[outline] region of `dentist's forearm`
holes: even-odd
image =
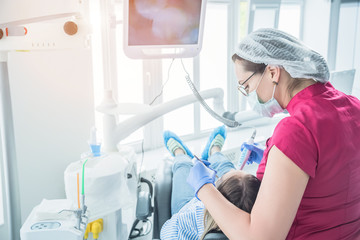
[[[230,240],[245,239],[251,239],[250,216],[247,212],[241,210],[231,203],[211,184],[206,184],[198,191],[198,196],[204,204],[214,219],[221,229]]]

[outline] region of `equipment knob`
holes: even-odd
[[[69,21],[65,23],[64,26],[64,30],[66,34],[71,35],[75,35],[77,33],[78,29],[78,27],[76,23],[71,21]]]

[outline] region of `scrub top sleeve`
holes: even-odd
[[[300,168],[312,178],[314,178],[316,171],[318,155],[317,145],[312,134],[301,122],[296,119],[292,117],[287,117],[280,121],[275,130],[272,139],[272,145],[274,145],[289,158]]]

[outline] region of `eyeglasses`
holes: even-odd
[[[243,83],[238,86],[238,90],[245,96],[249,96],[249,95],[248,88],[249,90],[248,84],[245,88],[244,85],[249,79],[255,75],[256,71],[252,73]]]

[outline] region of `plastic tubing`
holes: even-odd
[[[233,127],[231,128],[237,127],[241,125],[239,122],[222,117],[209,107],[205,101],[201,96],[197,90],[193,82],[191,81],[189,73],[187,72],[183,63],[182,59],[181,58],[181,63],[185,72],[186,73],[185,78],[190,88],[195,96],[198,100],[199,102],[205,109],[209,114],[219,121],[223,123],[229,127]]]
[[[79,173],[77,173],[77,193],[78,207],[80,210],[80,196],[79,181]]]
[[[84,195],[84,178],[85,164],[86,164],[88,160],[87,158],[83,164],[82,171],[82,195]]]

